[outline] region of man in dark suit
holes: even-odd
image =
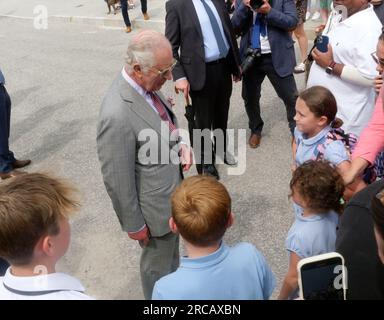
[[[30,164],[32,160],[19,160],[15,159],[13,152],[9,150],[10,119],[11,115],[11,100],[9,96],[5,87],[5,79],[0,68],[0,179],[7,179],[14,176],[19,175],[25,173],[22,171],[14,170],[16,169],[24,167]]]
[[[294,67],[296,63],[293,42],[290,31],[294,29],[298,22],[294,0],[273,0],[270,5],[269,0],[264,0],[259,9],[253,10],[250,6],[250,0],[236,0],[235,11],[232,17],[232,23],[236,33],[242,36],[240,46],[240,52],[243,61],[250,58],[250,54],[257,51],[257,55],[248,69],[244,71],[242,93],[249,120],[249,125],[251,132],[249,143],[250,147],[255,148],[260,145],[262,131],[264,123],[260,114],[260,107],[261,85],[265,77],[268,77],[278,95],[283,101],[286,107],[289,128],[292,134],[295,127],[294,115],[297,96],[297,89],[293,74]]]
[[[240,79],[239,52],[228,13],[223,0],[169,0],[166,4],[166,24],[165,35],[172,44],[173,54],[177,62],[176,66],[173,71],[176,92],[182,91],[186,98],[190,94],[195,112],[195,128],[199,129],[220,130],[224,139],[215,138],[215,146],[209,141],[209,146],[202,143],[200,148],[194,152],[197,157],[197,169],[200,174],[208,174],[220,178],[214,165],[215,161],[215,150],[218,155],[223,156],[225,163],[232,165],[236,164],[233,156],[226,152],[226,133],[230,98],[232,91],[232,74],[236,80]]]

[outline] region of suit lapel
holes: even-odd
[[[199,37],[203,43],[203,36],[199,20],[197,15],[196,10],[193,4],[192,0],[183,0],[184,8],[185,12],[191,13],[190,14],[189,16],[192,20],[193,24],[195,27],[199,35]]]

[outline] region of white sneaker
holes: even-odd
[[[311,16],[311,12],[307,11],[306,14],[306,20],[310,20],[309,19]]]
[[[305,69],[305,64],[303,62],[299,63],[299,64],[295,66],[294,71],[295,74],[297,74],[305,72],[306,68]]]
[[[320,12],[316,11],[313,15],[311,19],[312,20],[318,20],[320,17]]]

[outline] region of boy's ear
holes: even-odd
[[[50,256],[50,257],[54,255],[54,245],[52,240],[50,236],[48,235],[44,235],[39,242],[41,241],[40,248],[40,249],[45,255]]]
[[[169,222],[169,226],[172,232],[176,234],[178,233],[178,229],[176,223],[174,221],[173,217],[170,217]]]
[[[232,211],[228,217],[227,228],[231,227],[233,225],[234,221],[235,217],[234,219],[234,213],[233,215]]]

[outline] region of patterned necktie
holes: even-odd
[[[206,11],[210,21],[217,44],[219,49],[220,54],[220,58],[225,58],[227,53],[227,48],[224,40],[218,23],[213,12],[206,2],[202,0],[201,1]]]
[[[166,108],[160,99],[156,94],[152,92],[148,92],[148,93],[152,99],[154,105],[159,114],[160,117],[162,121],[166,121],[168,124],[171,134],[172,134],[174,130],[177,130],[177,128],[173,122],[172,121],[166,109]]]
[[[251,44],[253,49],[259,49],[261,48],[260,39],[260,35],[264,37],[266,36],[266,31],[265,16],[260,15],[262,14],[257,14],[254,25],[253,24],[252,33]]]

